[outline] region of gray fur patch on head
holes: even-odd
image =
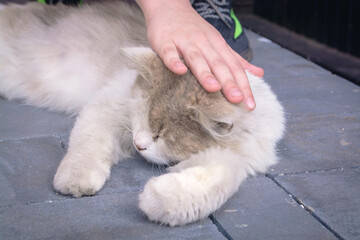
[[[232,123],[228,121],[221,121],[227,116],[232,114],[233,106],[223,96],[220,92],[216,93],[210,93],[204,90],[195,78],[191,72],[181,75],[177,75],[168,70],[157,55],[155,53],[150,57],[142,58],[142,62],[139,71],[147,71],[140,74],[135,85],[141,90],[143,97],[147,100],[148,110],[148,122],[153,135],[154,142],[160,138],[164,140],[166,146],[169,153],[175,159],[183,160],[198,152],[214,146],[224,146],[225,142],[221,140],[221,136],[226,136],[232,129]]]

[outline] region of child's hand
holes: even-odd
[[[187,71],[187,67],[181,62],[180,57],[184,59],[187,65],[203,87],[210,92],[215,92],[221,89],[226,98],[233,103],[239,103],[244,101],[249,110],[255,109],[255,101],[247,77],[245,73],[245,69],[257,76],[262,77],[264,73],[263,69],[250,64],[234,51],[230,48],[219,32],[205,20],[193,9],[188,0],[137,0],[144,13],[147,26],[148,35],[148,39],[152,47],[159,55],[170,70],[178,74],[183,74]]]

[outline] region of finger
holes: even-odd
[[[181,61],[179,56],[178,51],[174,43],[172,42],[165,42],[158,45],[159,46],[157,52],[164,63],[167,67],[169,69],[173,72],[177,74],[182,74],[186,73],[187,69],[186,65]]]
[[[236,57],[243,67],[248,71],[254,75],[261,78],[262,77],[264,76],[264,71],[263,69],[252,64],[251,64],[243,58],[236,52],[232,49],[230,48],[232,52]]]
[[[241,91],[244,96],[244,102],[246,106],[249,110],[251,110],[255,109],[256,105],[247,75],[244,68],[240,62],[239,58],[237,53],[233,51],[230,47],[228,47],[229,51],[223,51],[223,54],[227,54],[224,58],[230,69],[235,79],[235,80]]]
[[[235,103],[239,103],[245,98],[238,86],[233,74],[229,68],[228,64],[222,56],[222,55],[218,53],[210,43],[204,43],[200,44],[206,52],[206,55],[204,51],[203,55],[204,55],[208,65],[210,66],[211,71],[215,76],[220,83],[222,87],[222,91],[225,96],[230,102]]]
[[[211,71],[202,53],[198,47],[185,44],[180,48],[182,56],[194,75],[202,86],[204,87],[204,89],[210,92],[214,92],[218,91],[222,88],[221,87],[220,83],[216,80]]]
[[[226,84],[231,87],[235,86],[241,90],[242,96],[237,99],[240,103],[243,99],[246,107],[250,110],[252,110],[256,107],[254,98],[251,89],[248,79],[247,75],[245,72],[244,68],[241,63],[242,58],[234,51],[231,48],[221,36],[217,36],[219,37],[214,38],[213,46],[217,46],[218,51],[225,63],[225,69],[231,73],[232,77],[230,79],[231,84]],[[230,101],[231,91],[229,96],[226,89],[225,94]],[[243,63],[248,66],[250,64],[243,59]],[[230,90],[235,93],[236,93],[236,90]],[[234,79],[232,83],[231,81],[232,79]]]

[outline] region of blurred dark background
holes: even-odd
[[[234,0],[233,3],[235,10],[243,25],[289,49],[315,62],[333,72],[346,78],[355,83],[360,84],[360,0]]]
[[[310,1],[302,0],[254,0],[254,13],[269,20],[296,32],[301,34],[344,52],[355,56],[360,57],[360,0],[314,0]]]

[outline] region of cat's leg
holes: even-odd
[[[62,160],[54,178],[53,184],[55,189],[64,194],[70,194],[76,197],[84,195],[92,195],[102,188],[106,180],[110,175],[110,169],[113,164],[117,163],[119,156],[122,157],[130,153],[132,146],[132,137],[129,125],[128,109],[129,89],[124,89],[126,84],[120,84],[115,83],[110,85],[99,92],[93,101],[84,107],[79,116],[71,133],[68,152]],[[128,92],[126,95],[124,91]]]
[[[139,197],[139,205],[142,211],[147,215],[150,220],[166,224],[173,226],[178,225],[183,225],[206,217],[216,210],[236,192],[239,186],[248,174],[248,167],[241,157],[229,150],[225,149],[215,148],[196,155],[172,169],[173,172],[157,177],[155,177],[148,181]]]

